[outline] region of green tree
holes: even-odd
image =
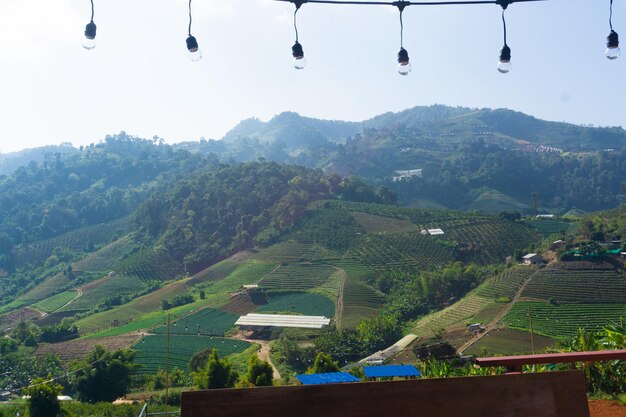
[[[109,402],[114,400],[122,396],[127,393],[131,383],[131,377],[134,366],[133,361],[135,352],[128,349],[119,350],[115,352],[106,351],[102,346],[97,345],[94,350],[82,361],[73,366],[78,369],[76,376],[75,386],[79,399],[83,401],[92,403],[104,401]]]
[[[230,388],[235,385],[239,377],[238,373],[234,370],[228,360],[219,358],[218,351],[214,348],[209,354],[207,366],[199,371],[194,373],[194,379],[199,388],[204,389]]]
[[[322,352],[319,352],[316,357],[313,366],[308,369],[306,373],[322,373],[339,372],[340,369],[337,361],[336,363],[331,356]]]
[[[271,366],[267,361],[260,361],[256,355],[251,355],[249,359],[248,366],[248,372],[246,378],[248,382],[257,386],[271,386],[273,383],[273,370]]]
[[[58,398],[62,391],[62,386],[51,381],[52,375],[49,374],[46,379],[39,377],[33,380],[31,385],[27,388],[23,390],[24,395],[29,397],[28,400],[29,417],[55,417],[60,415],[61,408]]]

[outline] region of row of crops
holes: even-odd
[[[208,335],[221,336],[234,325],[239,316],[228,312],[211,308],[205,308],[180,318],[172,318],[170,326],[170,332],[175,334],[184,335]],[[167,333],[167,327],[165,322],[164,324],[153,329],[151,333],[159,334],[163,334]]]
[[[189,371],[189,362],[193,355],[198,352],[207,349],[217,349],[221,357],[227,356],[234,353],[240,353],[247,349],[251,344],[243,341],[219,338],[210,336],[184,335],[171,335],[170,341],[169,366],[171,370],[177,367],[182,370]],[[149,374],[156,373],[159,369],[164,370],[166,361],[167,339],[167,335],[150,335],[145,337],[131,348],[136,351],[135,363],[139,365],[138,373],[143,374]]]
[[[539,302],[516,302],[501,322],[509,327],[526,330],[530,330],[529,307],[534,331],[542,335],[559,338],[575,335],[579,328],[588,331],[599,330],[608,323],[615,322],[626,316],[626,304],[564,304],[556,305]]]
[[[604,303],[619,303],[626,304],[626,277],[612,269],[560,269],[548,267],[538,271],[524,290],[522,296],[547,300],[553,299],[559,302]]]
[[[125,236],[86,256],[73,264],[74,271],[92,272],[109,271],[114,264],[131,250],[131,246],[132,240],[130,236]]]
[[[34,307],[47,313],[50,313],[62,307],[77,296],[77,291],[71,290],[60,293],[36,303]]]
[[[497,275],[489,279],[477,289],[477,294],[486,297],[494,299],[505,297],[513,298],[525,280],[535,273],[536,269],[526,266],[518,266],[509,268]]]
[[[448,329],[452,327],[462,327],[469,323],[473,318],[489,305],[494,303],[492,300],[479,296],[475,294],[471,294],[458,302],[438,312],[429,315],[417,321],[411,332],[419,336],[432,336],[433,333],[441,329]]]
[[[454,261],[453,253],[455,249],[439,239],[423,235],[419,233],[409,233],[378,235],[368,235],[359,246],[352,250],[351,255],[358,259],[362,263],[375,269],[397,269],[401,270],[422,269],[429,269],[435,266]]]
[[[113,265],[112,269],[123,275],[130,276],[135,276],[146,282],[158,280],[164,281],[173,279],[182,274],[183,270],[182,266],[172,258],[166,250],[158,250],[146,249],[130,256],[127,258]]]
[[[282,242],[261,250],[257,253],[255,257],[262,260],[286,263],[312,261],[335,256],[333,253],[316,244],[299,242],[289,240],[291,241]]]
[[[259,281],[259,285],[265,288],[294,291],[304,291],[322,286],[327,283],[331,276],[336,270],[331,266],[319,263],[300,263],[296,264],[285,264],[276,269]]]
[[[553,235],[557,235],[566,234],[569,232],[575,227],[575,223],[561,221],[551,220],[533,219],[533,220],[524,221],[537,230],[542,236],[547,237]]]
[[[308,315],[319,315],[332,318],[335,314],[335,304],[328,298],[319,294],[309,293],[269,293],[267,296],[267,304],[262,305],[257,308],[255,312],[262,313],[286,313]]]
[[[107,300],[121,295],[130,294],[142,291],[146,288],[146,282],[138,277],[131,276],[114,275],[110,277],[106,277],[89,283],[82,287],[83,295],[67,306],[65,310],[84,311],[90,310]]]
[[[18,247],[15,252],[16,263],[19,265],[34,263],[41,263],[51,256],[55,249],[62,248],[66,248],[75,251],[83,251],[88,250],[95,245],[109,242],[116,236],[128,233],[129,223],[129,218],[123,218],[115,221],[82,228],[74,231],[69,232],[60,236],[29,244],[28,246]]]

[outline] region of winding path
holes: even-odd
[[[83,295],[83,291],[79,288],[74,288],[74,289],[77,293],[77,295],[72,299],[62,306],[54,311],[54,312],[59,311],[68,306],[72,303],[77,299]]]

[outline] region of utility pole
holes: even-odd
[[[533,324],[531,311],[531,307],[529,305],[528,308],[528,315],[530,326],[531,344],[532,350],[532,354],[535,354],[534,335],[533,330]]]
[[[169,364],[170,342],[170,328],[171,318],[170,313],[168,313],[167,326],[167,331],[166,354],[166,370],[165,401],[165,412],[168,413],[168,404],[169,382]]]

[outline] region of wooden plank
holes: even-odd
[[[474,358],[475,363],[482,367],[499,366],[508,366],[508,367],[525,365],[559,363],[584,362],[593,362],[615,360],[626,360],[626,350],[604,350],[602,351],[576,352],[545,354],[511,356],[480,358]]]
[[[576,417],[589,417],[583,373],[577,371],[436,379],[307,386],[297,386],[196,391],[182,393],[181,417],[379,417],[383,416],[404,417]]]

